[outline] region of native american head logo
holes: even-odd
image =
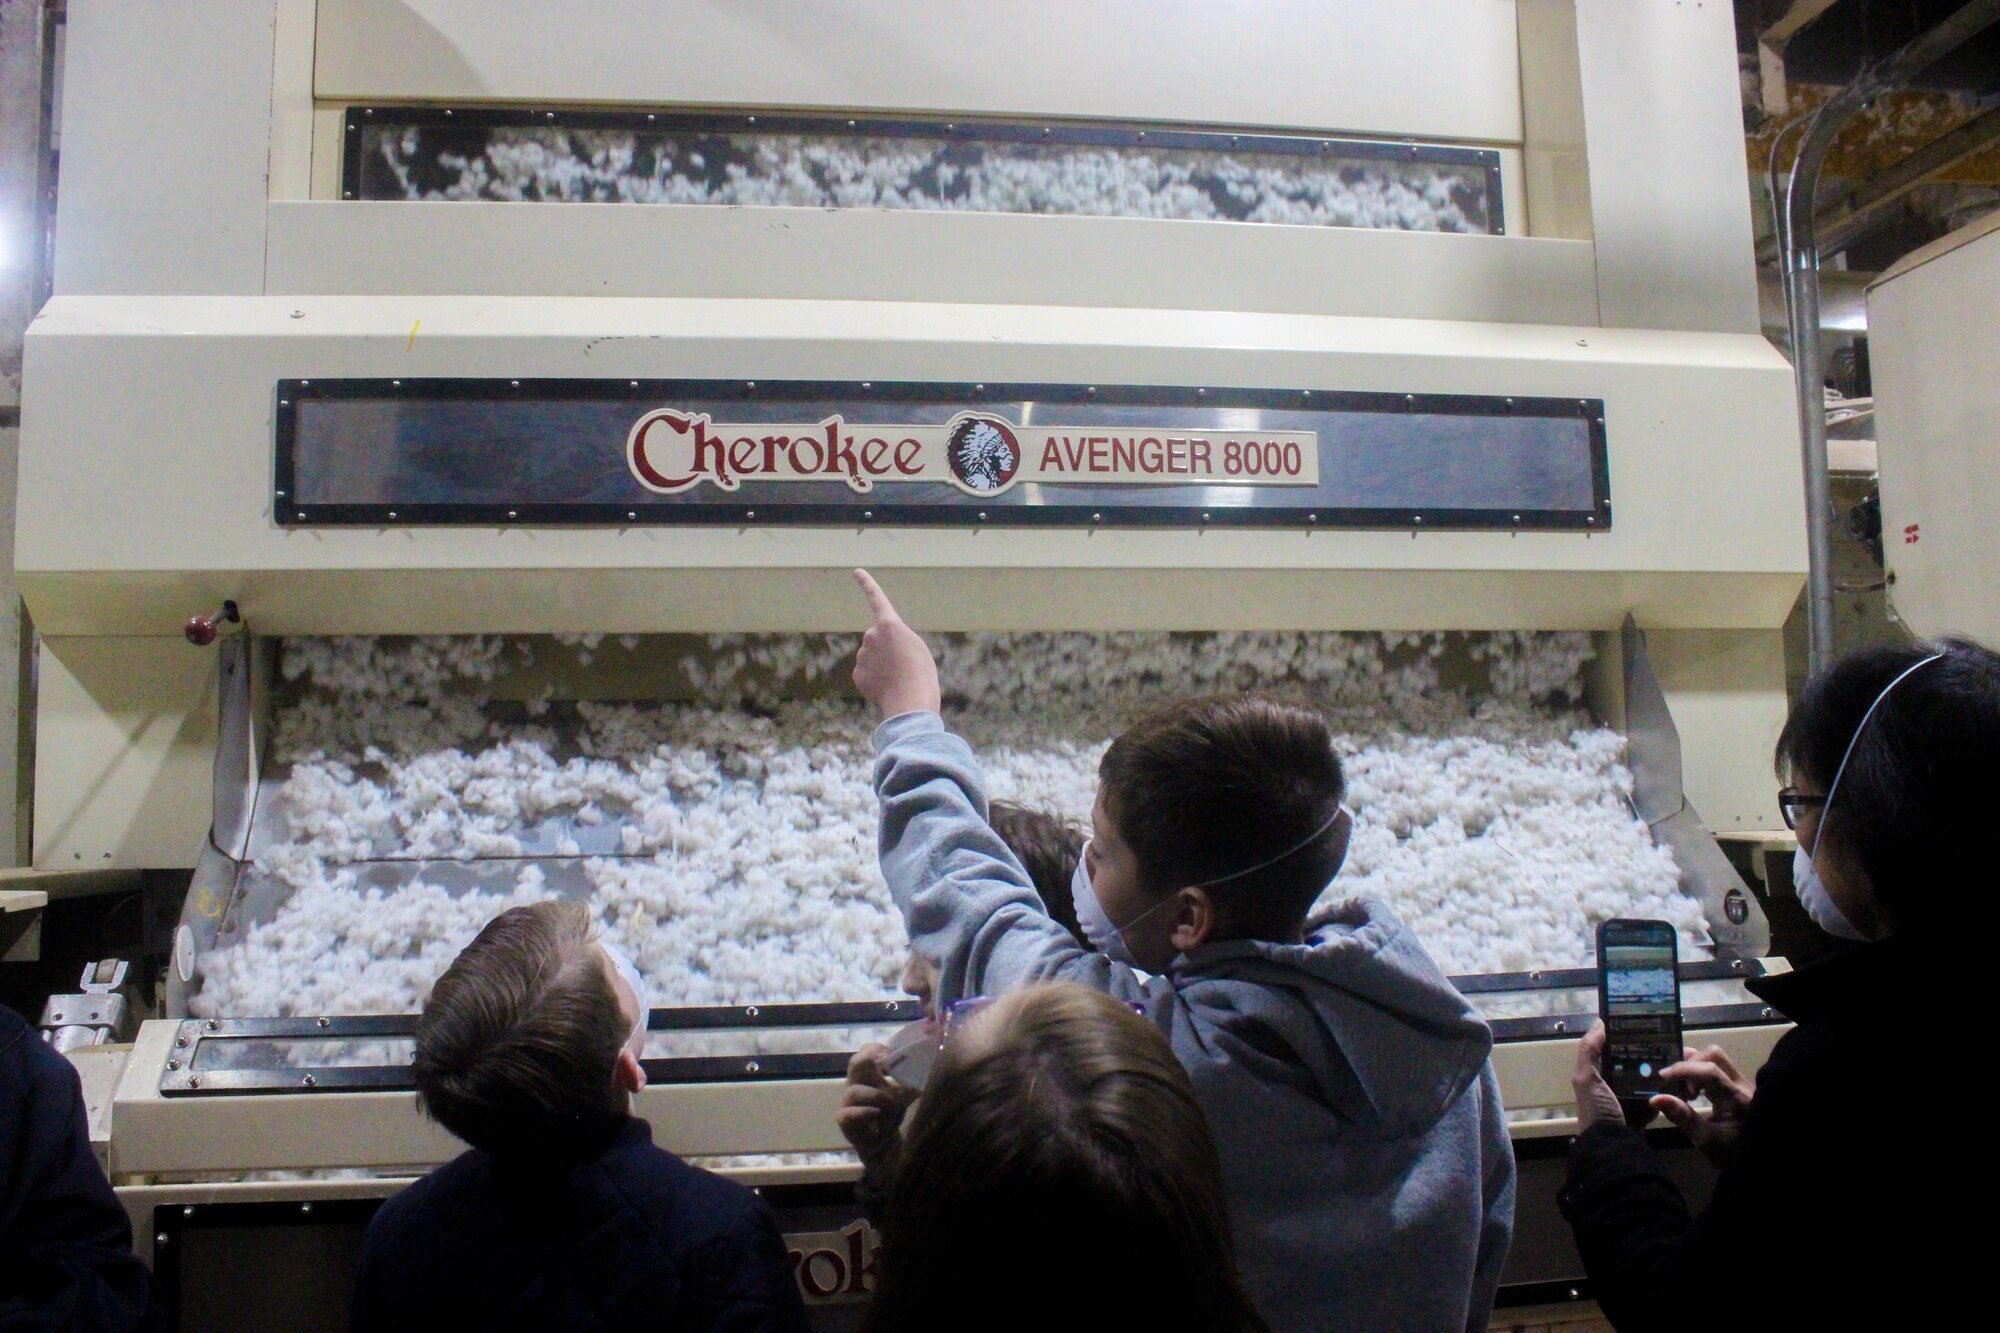
[[[1014,480],[1020,464],[1020,448],[1009,423],[992,417],[968,415],[959,419],[950,431],[947,446],[948,461],[953,474],[964,487],[978,494],[996,494]]]

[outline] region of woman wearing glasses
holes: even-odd
[[[2000,656],[1974,643],[1951,639],[1936,645],[1880,647],[1847,658],[1807,684],[1777,743],[1781,807],[1799,842],[1793,877],[1802,906],[1820,928],[1851,947],[1796,971],[1751,982],[1749,988],[1795,1024],[1751,1082],[1719,1050],[1691,1051],[1664,1075],[1714,1108],[1704,1117],[1677,1096],[1623,1109],[1600,1075],[1601,1026],[1582,1042],[1575,1078],[1580,1128],[1561,1199],[1597,1298],[1617,1329],[1884,1327],[1923,1322],[1922,1311],[1962,1306],[1973,1285],[1963,1208],[1985,1202],[1991,1175],[1983,1145],[1960,1151],[1969,1165],[1951,1169],[1950,1130],[1970,1120],[1963,1077],[1989,1078],[1997,1049],[1973,984],[1995,943],[1988,931],[1997,887],[1981,853],[2000,807]],[[1695,1214],[1633,1125],[1649,1120],[1662,1112],[1721,1169],[1708,1207]],[[1894,1092],[1917,1081],[1947,1095],[1925,1108]],[[1961,1113],[1942,1124],[1935,1112],[1948,1105]]]

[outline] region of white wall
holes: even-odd
[[[320,0],[316,92],[321,99],[504,100],[813,107],[1184,121],[1516,142],[1521,138],[1514,0],[976,0],[602,0],[558,5],[543,0]]]

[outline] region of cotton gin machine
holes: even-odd
[[[1207,689],[1267,689],[1323,707],[1341,738],[1359,823],[1348,868],[1330,891],[1389,900],[1493,1019],[1524,1175],[1509,1307],[1585,1294],[1555,1206],[1574,1038],[1593,1011],[1590,927],[1610,915],[1664,916],[1680,928],[1689,1024],[1754,1066],[1779,1032],[1740,983],[1775,967],[1760,906],[1715,843],[1779,827],[1768,757],[1785,709],[1781,630],[1806,566],[1789,370],[1759,335],[1728,12],[1551,0],[1282,4],[1260,19],[1121,3],[1037,4],[990,25],[903,0],[746,28],[725,4],[608,2],[557,19],[523,0],[277,0],[222,7],[72,4],[57,292],[28,336],[17,564],[40,636],[36,864],[193,871],[157,1018],[144,1024],[95,1128],[121,1195],[187,1326],[339,1322],[358,1229],[382,1197],[460,1147],[416,1113],[408,1071],[413,1014],[449,958],[498,910],[553,895],[586,899],[650,982],[647,1116],[661,1144],[754,1181],[782,1214],[805,1292],[833,1328],[866,1298],[870,1251],[832,1115],[847,1051],[915,1016],[896,986],[906,944],[875,867],[866,713],[844,678],[863,613],[846,571],[867,565],[941,649],[951,720],[981,748],[996,794],[1084,817],[1105,741],[1147,707]],[[163,65],[227,76],[148,81]]]

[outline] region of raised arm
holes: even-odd
[[[987,802],[978,762],[965,742],[944,728],[935,661],[921,637],[903,621],[884,592],[865,571],[854,572],[870,604],[872,619],[853,674],[858,688],[887,718],[875,733],[875,783],[881,810],[880,865],[916,947],[940,966],[940,1001],[1000,992],[1031,979],[1071,979],[1134,1001],[1146,998],[1146,988],[1132,970],[1082,948],[1064,928],[1049,918],[1026,870],[987,822]]]

